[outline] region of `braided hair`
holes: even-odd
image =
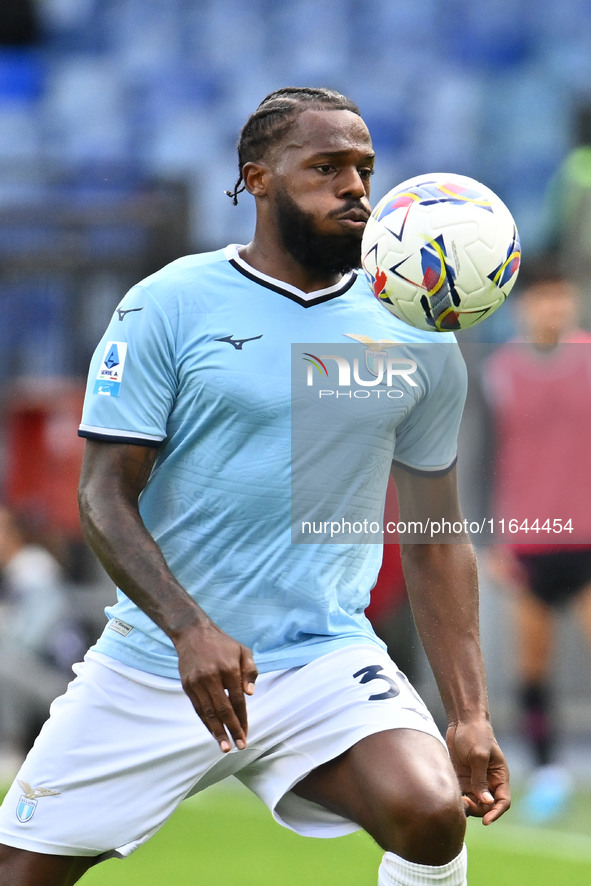
[[[323,108],[335,110],[347,110],[361,116],[358,106],[352,101],[336,91],[328,88],[286,87],[270,93],[248,119],[241,132],[238,144],[238,164],[239,176],[233,190],[224,192],[232,199],[234,205],[238,204],[238,194],[245,190],[242,171],[245,164],[259,160],[271,146],[281,140],[293,124],[294,118],[305,110]]]

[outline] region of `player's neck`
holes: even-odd
[[[315,271],[301,265],[283,248],[273,243],[268,243],[255,237],[252,242],[240,250],[240,257],[253,268],[266,275],[308,293],[328,288],[339,283],[343,276],[340,272],[329,274]]]

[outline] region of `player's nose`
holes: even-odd
[[[348,196],[360,199],[366,196],[366,183],[356,166],[343,168],[339,191],[339,197]]]

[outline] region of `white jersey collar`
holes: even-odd
[[[333,286],[309,292],[305,292],[294,286],[283,281],[260,272],[242,259],[238,251],[244,247],[239,244],[230,244],[225,249],[226,258],[242,273],[251,279],[258,282],[262,285],[286,295],[299,303],[315,304],[326,301],[341,294],[349,289],[355,281],[358,272],[353,271],[346,274]]]

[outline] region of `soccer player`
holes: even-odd
[[[371,138],[356,105],[331,89],[285,88],[269,95],[247,122],[238,143],[240,177],[231,197],[246,189],[257,202],[255,233],[250,244],[179,259],[130,290],[118,307],[92,361],[80,433],[88,439],[80,484],[80,505],[85,536],[120,589],[104,632],[85,659],[67,693],[55,702],[48,722],[5,799],[0,820],[0,881],[7,886],[66,886],[103,858],[127,855],[158,829],[182,799],[234,774],[270,807],[278,821],[302,834],[329,837],[364,828],[384,850],[378,883],[459,886],[466,881],[465,813],[493,822],[510,807],[508,772],[490,724],[478,628],[477,582],[473,550],[462,535],[451,544],[405,543],[402,557],[416,620],[448,713],[447,748],[424,704],[386,653],[363,614],[382,558],[379,544],[302,539],[292,542],[291,432],[305,435],[293,445],[305,492],[316,491],[317,503],[371,515],[384,500],[389,466],[394,456],[401,519],[412,520],[428,500],[433,514],[458,516],[454,448],[465,388],[464,368],[455,342],[405,326],[380,306],[357,273],[374,161]],[[291,395],[292,367],[314,374],[319,353],[297,342],[352,342],[373,342],[382,354],[416,342],[429,351],[394,396],[333,399],[323,427],[306,427],[291,402],[316,388],[305,384]]]

